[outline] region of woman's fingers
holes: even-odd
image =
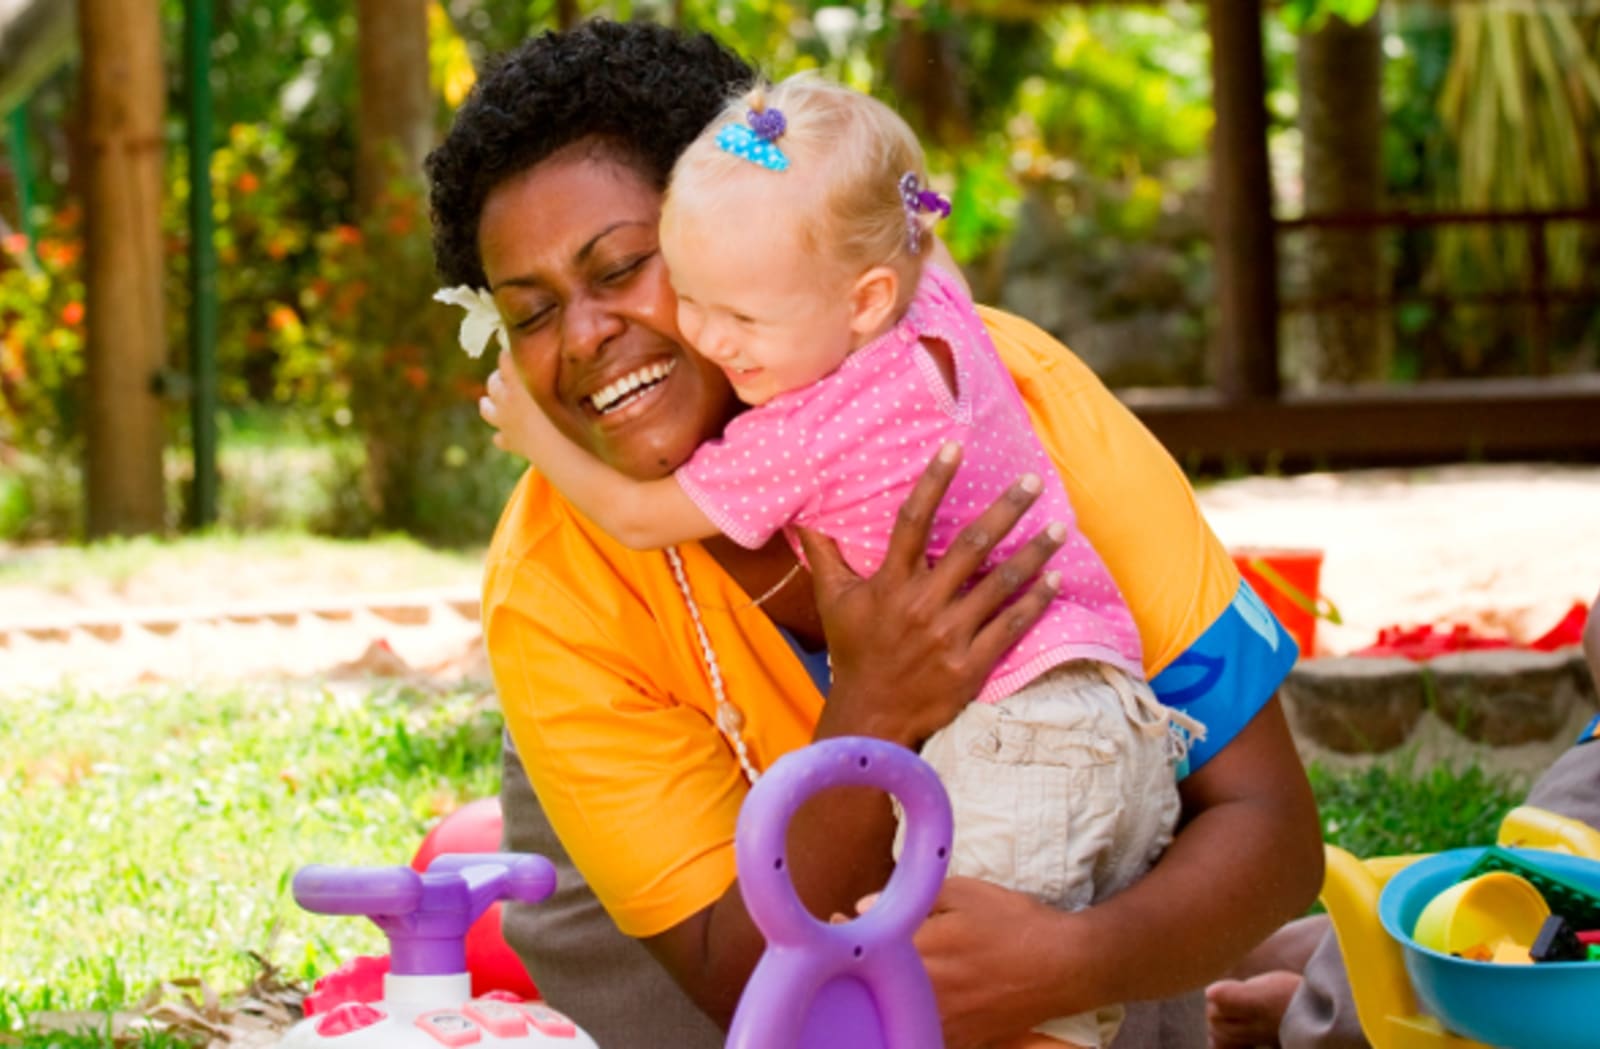
[[[958,442],[947,442],[939,450],[899,509],[880,570],[891,569],[899,573],[899,578],[908,578],[926,563],[926,554],[932,521],[956,474],[963,453]]]
[[[1028,474],[1019,479],[977,517],[961,530],[934,567],[935,578],[939,582],[941,593],[953,595],[958,593],[977,576],[995,545],[1015,527],[1042,490],[1042,483],[1038,475]],[[1013,591],[1031,576],[1031,572],[1015,581],[1007,592]]]
[[[979,658],[985,658],[989,649],[998,643],[1001,654],[1030,627],[1044,611],[1059,589],[1059,572],[1040,574],[1068,536],[1068,530],[1062,522],[1054,522],[1031,538],[980,580],[965,597],[971,612],[984,626],[978,630]]]
[[[860,579],[847,564],[832,537],[801,527],[796,529],[799,541],[812,577],[814,589],[820,594],[832,594]]]
[[[1039,620],[1055,597],[1060,585],[1060,572],[1051,571],[1035,579],[1025,592],[1014,602],[989,616],[977,633],[972,645],[974,658],[993,665]]]

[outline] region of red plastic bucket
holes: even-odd
[[[1243,576],[1295,640],[1304,659],[1314,655],[1317,620],[1327,614],[1319,590],[1320,572],[1324,554],[1319,549],[1241,548],[1230,552],[1234,562]]]

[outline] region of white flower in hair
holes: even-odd
[[[501,349],[509,352],[509,337],[502,318],[488,290],[461,285],[454,288],[440,289],[433,296],[434,301],[457,306],[465,310],[458,336],[461,348],[472,358],[480,358],[492,337],[497,339]]]

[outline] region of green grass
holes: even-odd
[[[110,693],[63,691],[9,695],[0,707],[0,943],[0,1041],[35,1049],[104,1045],[105,1034],[25,1033],[27,1016],[43,1010],[108,1011],[130,1007],[158,980],[192,976],[225,993],[244,987],[258,972],[250,952],[262,954],[292,978],[307,983],[356,954],[382,952],[382,937],[366,921],[302,913],[289,896],[289,878],[303,864],[384,865],[408,862],[432,821],[468,799],[489,795],[497,788],[500,718],[491,698],[472,689],[436,695],[398,688],[343,692],[279,685],[198,690],[172,687]],[[1502,813],[1521,799],[1524,784],[1477,769],[1418,768],[1403,760],[1354,772],[1311,769],[1328,838],[1361,855],[1401,853],[1491,841]],[[168,1049],[184,1044],[170,1037],[149,1036],[143,1045]]]
[[[1405,755],[1355,771],[1335,772],[1314,763],[1307,772],[1319,804],[1325,839],[1361,857],[1406,854],[1493,843],[1503,814],[1523,800],[1528,784],[1519,777],[1491,773],[1474,764],[1458,770],[1445,765],[1417,769],[1414,756]]]
[[[0,883],[0,1031],[20,1029],[27,1015],[40,1010],[96,1010],[126,1007],[162,978],[195,977],[222,991],[242,988],[257,972],[251,951],[265,955],[292,979],[310,980],[356,954],[383,951],[382,936],[366,921],[302,913],[288,894],[291,874],[308,862],[382,866],[408,862],[434,818],[497,788],[500,720],[491,698],[473,690],[436,695],[401,689],[339,694],[306,686],[199,691],[171,688],[108,694],[70,691],[6,696],[0,712]],[[58,1035],[35,1035],[23,1045],[71,1045]]]

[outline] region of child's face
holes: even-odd
[[[717,191],[714,207],[699,201],[673,208],[662,228],[661,247],[678,300],[678,325],[682,335],[696,351],[723,369],[740,400],[756,406],[783,392],[807,386],[835,370],[853,349],[848,281],[799,247],[795,216],[775,213],[771,188],[756,185],[756,180],[738,179]]]

